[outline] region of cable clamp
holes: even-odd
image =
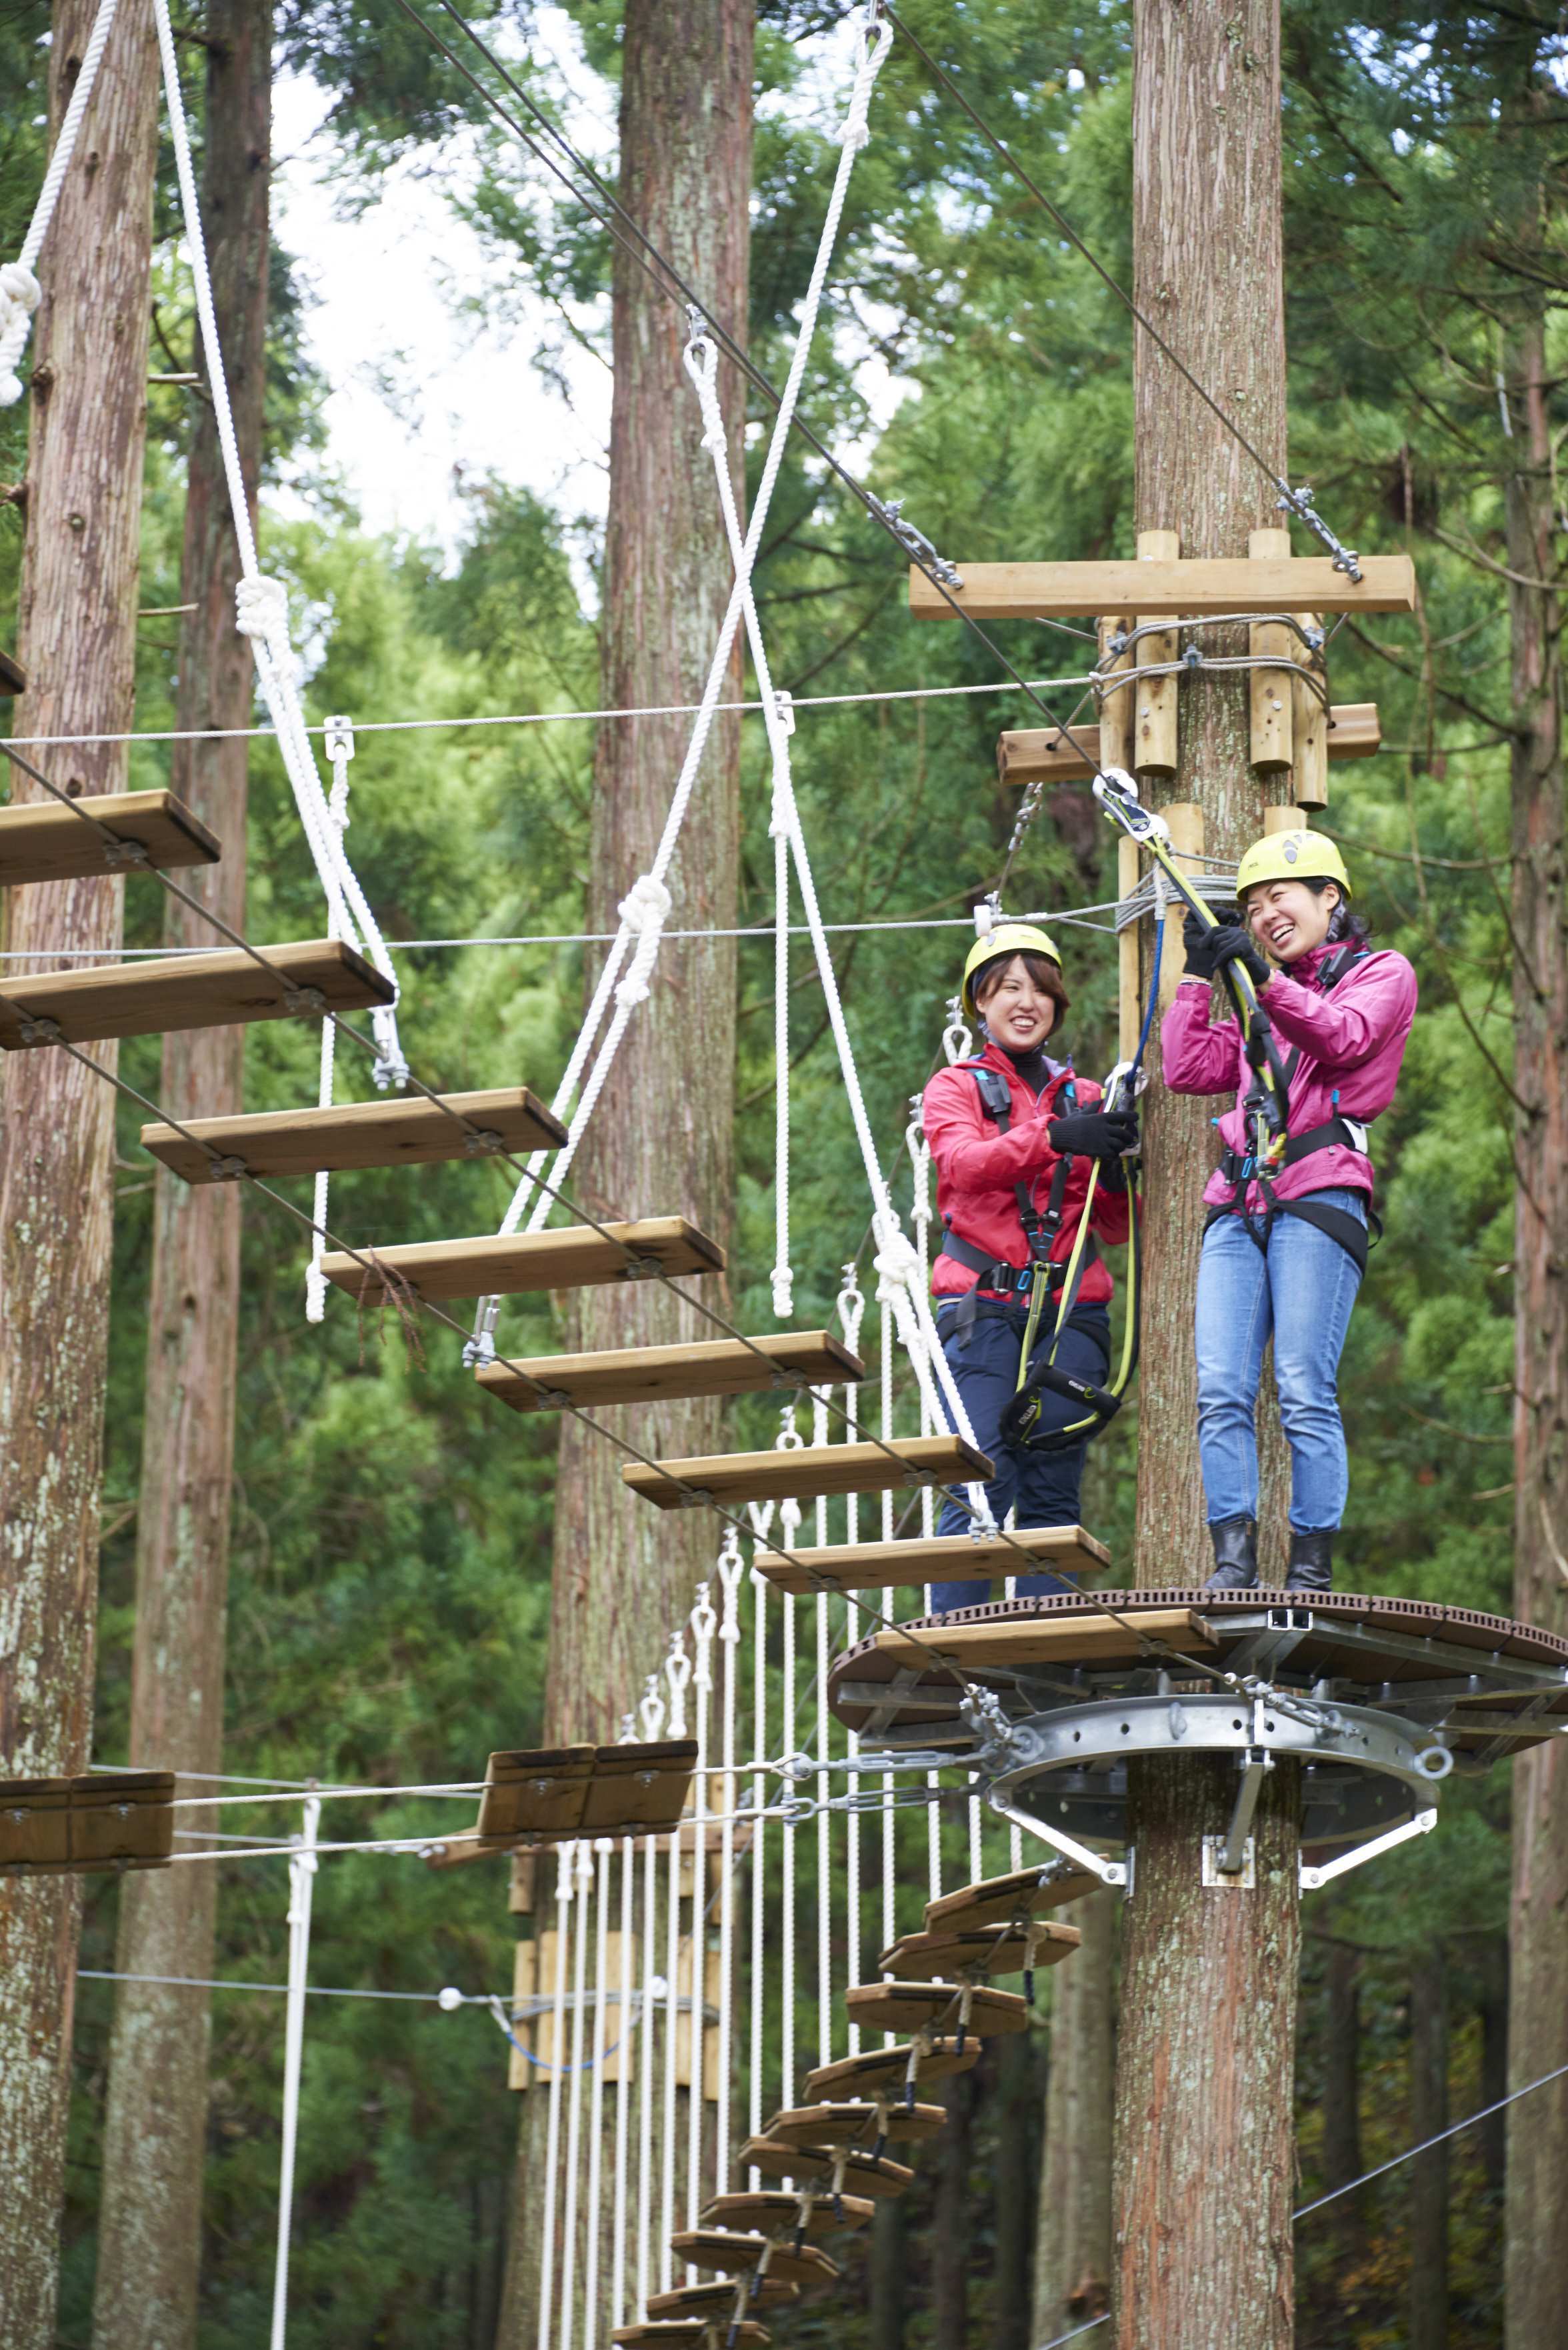
[[[51,1045],[63,1041],[63,1033],[59,1022],[51,1017],[32,1015],[23,1013],[19,1024],[19,1032],[22,1044],[26,1046]]]
[[[150,862],[148,850],[143,844],[131,839],[115,838],[104,844],[104,863],[112,869],[130,868],[147,868]]]
[[[657,1257],[644,1254],[630,1256],[623,1271],[623,1277],[628,1280],[649,1280],[659,1278],[666,1272],[662,1261]]]
[[[1204,664],[1204,656],[1200,649],[1195,644],[1189,644],[1184,649],[1181,658],[1182,665],[1190,671],[1200,669]]]
[[[479,1128],[465,1134],[463,1141],[463,1156],[470,1159],[500,1153],[505,1148],[503,1135],[493,1129]]]
[[[676,1508],[690,1509],[711,1506],[713,1503],[713,1495],[710,1490],[690,1485],[680,1480],[671,1480],[677,1490]]]
[[[347,715],[339,714],[327,717],[324,728],[324,747],[327,757],[331,762],[352,760],[355,754],[355,741],[352,722]]]
[[[951,588],[961,589],[964,582],[956,567],[940,556],[930,539],[902,516],[902,499],[884,502],[871,493],[866,494],[872,511],[921,568],[940,583]]]
[[[462,1359],[463,1367],[472,1370],[495,1360],[495,1347],[493,1334],[487,1329],[483,1329],[464,1342]]]
[[[210,1171],[213,1180],[238,1180],[248,1173],[248,1163],[242,1156],[215,1154],[211,1162]]]
[[[327,1008],[326,996],[321,989],[314,986],[296,986],[286,981],[283,989],[283,1001],[287,1014],[296,1016],[318,1016],[324,1014]]]

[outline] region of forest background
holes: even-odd
[[[1501,492],[1514,426],[1499,377],[1500,235],[1527,178],[1553,193],[1551,109],[1521,126],[1489,88],[1471,15],[1417,19],[1286,0],[1286,259],[1293,465],[1345,539],[1416,557],[1417,619],[1344,628],[1331,650],[1333,698],[1380,703],[1384,754],[1335,775],[1330,816],[1380,937],[1416,962],[1424,1008],[1377,1149],[1387,1236],[1375,1256],[1341,1378],[1355,1470],[1342,1582],[1510,1613],[1512,1382],[1507,613]],[[549,1595],[554,1424],[512,1420],[476,1391],[442,1334],[422,1365],[335,1297],[323,1331],[306,1327],[297,1238],[247,1200],[225,1748],[231,1772],[392,1784],[475,1776],[490,1749],[529,1744],[539,1728]],[[876,99],[805,410],[817,432],[959,558],[1131,553],[1131,355],[1127,317],[898,49]],[[464,475],[456,547],[367,535],[325,455],[299,261],[275,253],[270,391],[265,561],[289,580],[313,716],[454,718],[595,706],[597,525],[504,480]],[[291,2340],[311,2345],[489,2345],[516,2130],[503,2042],[482,2008],[318,1998],[308,2011]],[[890,1159],[939,1044],[973,903],[996,875],[1017,805],[995,782],[994,736],[1019,700],[1002,694],[802,712],[795,779],[830,921],[951,919],[956,926],[841,936],[836,956],[873,1118]],[[1509,1783],[1504,1773],[1446,1796],[1439,1835],[1310,1907],[1299,2077],[1303,2199],[1325,2178],[1325,2114],[1368,2167],[1411,2143],[1437,2093],[1410,2077],[1412,1984],[1442,1991],[1452,2113],[1498,2095],[1505,2081]],[[573,933],[583,922],[594,727],[575,723],[358,736],[350,850],[390,941]],[[487,242],[498,307],[521,286],[552,308],[535,364],[566,397],[561,345],[607,351],[606,246],[385,0],[348,12],[326,0],[281,11],[279,55],[330,94],[341,207],[372,207],[391,167],[417,165],[438,213],[454,140],[484,161],[462,210]],[[909,0],[909,15],[1118,277],[1130,276],[1127,22],[1122,9]],[[895,552],[795,443],[757,577],[778,680],[798,694],[985,682],[995,666],[964,629],[911,627]],[[1427,2237],[1412,2238],[1413,2168],[1303,2226],[1301,2341],[1383,2350],[1405,2344],[1408,2275],[1447,2232],[1453,2345],[1500,2343],[1502,2132],[1495,2122],[1458,2137]],[[498,1875],[365,1856],[327,1863],[316,1886],[313,1981],[348,1989],[505,1991],[514,1938]],[[236,1991],[215,1996],[201,2341],[249,2350],[267,2335],[277,2154],[282,2002]],[[832,9],[784,1],[760,9],[751,346],[775,376],[816,241],[833,154]],[[402,951],[405,1041],[448,1085],[555,1084],[583,1000],[579,947],[505,944]],[[124,1757],[152,1190],[131,1112],[120,1129],[96,1755]],[[793,992],[796,1321],[826,1323],[867,1215],[818,989],[804,972]],[[945,2350],[920,2285],[933,2217],[967,2231],[972,2339],[990,2341],[998,2165],[1038,2161],[1040,2096],[977,2106],[971,2174],[939,2216],[929,2166],[910,2208],[908,2311],[877,2344]],[[735,1223],[729,1300],[743,1327],[768,1326],[773,1170],[771,957],[742,945]],[[80,1985],[61,2345],[88,2339],[111,1984]],[[485,1230],[505,1205],[505,1172],[475,1165],[340,1181],[335,1219],[351,1243]],[[47,7],[12,0],[0,12],[0,253],[16,250],[41,173]],[[280,767],[263,741],[252,761],[249,930],[261,941],[318,931],[317,891]],[[1051,795],[1012,868],[1009,910],[1074,908],[1114,896],[1112,839],[1081,790]],[[187,393],[151,390],[141,604],[177,607]],[[286,1962],[279,1864],[237,1860],[223,1871],[217,1976],[275,1984]],[[1074,1051],[1092,1074],[1115,1057],[1115,958],[1107,933],[1067,928]],[[166,152],[160,172],[155,366],[189,367],[192,328]],[[766,743],[754,718],[743,729],[742,921],[771,914]],[[248,1035],[247,1107],[314,1098],[316,1037],[285,1024]],[[1097,1448],[1085,1514],[1123,1558],[1130,1528],[1136,1409]],[[171,723],[174,632],[142,622],[138,726]],[[1027,675],[1081,672],[1086,643],[1022,625],[997,633]],[[618,9],[596,0],[567,11],[612,110]],[[335,1812],[335,1833],[421,1833],[438,1814],[399,1804]],[[115,1888],[93,1881],[81,1964],[113,1968]],[[1546,90],[1556,88],[1556,35],[1510,16]],[[0,504],[0,616],[15,598],[20,519]],[[22,475],[26,411],[0,412],[0,482]],[[158,893],[131,885],[127,941],[156,942]],[[528,55],[528,8],[486,21],[514,64]],[[510,1325],[520,1352],[550,1346],[545,1303]],[[124,1073],[155,1090],[157,1045],[125,1046]],[[871,2340],[852,2297],[830,2320],[836,2342]],[[134,754],[133,783],[164,780],[164,750]],[[827,2319],[804,2309],[787,2338],[826,2341]]]

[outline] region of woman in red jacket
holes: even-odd
[[[996,1466],[989,1499],[998,1522],[1013,1507],[1020,1527],[1077,1523],[1085,1440],[1053,1452],[1010,1446],[1001,1435],[1001,1418],[1017,1389],[1035,1265],[1049,1266],[1048,1289],[1029,1367],[1044,1359],[1052,1345],[1066,1267],[1083,1215],[1091,1161],[1102,1162],[1090,1231],[1116,1243],[1128,1237],[1128,1207],[1122,1156],[1137,1146],[1136,1118],[1097,1109],[1101,1090],[1044,1051],[1069,1007],[1058,951],[1047,934],[1030,926],[1004,925],[976,944],[966,963],[961,995],[964,1012],[986,1037],[982,1052],[933,1076],[923,1096],[923,1128],[939,1174],[938,1204],[945,1236],[932,1274],[938,1328],[977,1441]],[[1103,1385],[1109,1370],[1111,1277],[1091,1239],[1075,1299],[1053,1357],[1058,1368]],[[970,1581],[935,1586],[932,1596],[939,1613],[986,1600],[988,1583]],[[1082,1405],[1045,1391],[1042,1395],[1038,1431],[1061,1430],[1082,1415]],[[950,1498],[938,1525],[943,1535],[968,1530],[970,1515]],[[1074,1587],[1045,1574],[1019,1579],[1021,1596]]]

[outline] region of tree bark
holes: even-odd
[[[681,366],[687,322],[619,246],[613,284],[613,396],[600,671],[607,708],[693,702],[701,691],[734,575],[695,400]],[[748,308],[753,0],[628,0],[622,56],[620,201],[732,333],[744,338]],[[735,950],[732,940],[667,941],[652,986],[605,1087],[568,1189],[595,1215],[684,1214],[722,1241],[730,1222],[733,1186]],[[717,1550],[714,1523],[700,1514],[670,1517],[626,1494],[618,1453],[575,1420],[563,1422],[557,1479],[545,1738],[611,1741],[687,1613]],[[688,719],[649,719],[602,730],[597,750],[587,927],[613,931],[618,900],[651,862],[689,736]],[[716,721],[671,871],[672,930],[733,927],[739,871],[738,718]],[[579,1294],[566,1315],[572,1349],[686,1342],[711,1334],[695,1309],[654,1281]],[[539,2251],[534,2228],[539,2095],[525,2100],[500,2350],[521,2350],[536,2331]],[[650,1456],[719,1450],[722,1412],[717,1401],[675,1401],[625,1410],[617,1428]],[[742,483],[743,396],[736,369],[720,367],[733,478]],[[706,1291],[721,1305],[726,1290],[710,1278]]]
[[[1208,2350],[1220,2339],[1284,2350],[1293,2337],[1292,2088],[1299,1940],[1296,1773],[1276,1768],[1256,1815],[1257,1889],[1201,1889],[1200,1834],[1223,1828],[1235,1794],[1234,1766],[1194,1760],[1146,1762],[1129,1771],[1129,1827],[1137,1870],[1125,1920],[1116,2106],[1115,2333],[1121,2350]],[[1138,0],[1134,12],[1134,264],[1139,306],[1272,465],[1282,471],[1286,442],[1280,172],[1279,16],[1275,0],[1167,7]],[[1203,1219],[1199,1172],[1211,1162],[1210,1103],[1171,1096],[1154,1086],[1145,1118],[1147,1260],[1135,1576],[1141,1588],[1188,1583],[1206,1565],[1205,1513],[1197,1451],[1192,1313]],[[1250,529],[1275,525],[1274,491],[1233,436],[1191,392],[1140,328],[1134,341],[1137,526],[1178,532],[1183,556],[1245,556]],[[1207,854],[1234,857],[1261,831],[1262,792],[1250,767],[1246,683],[1199,674],[1182,683],[1179,777],[1163,797],[1198,800],[1205,814]]]
[[[1410,2236],[1409,2350],[1447,2350],[1449,2336],[1449,2147],[1446,2141],[1413,2160],[1410,2179]],[[1449,2023],[1446,1967],[1440,1946],[1435,1945],[1412,1964],[1410,1982],[1411,2127],[1415,2144],[1445,2130],[1449,2123]]]
[[[1337,1940],[1327,1945],[1324,2036],[1324,2190],[1332,2191],[1360,2177],[1366,2167],[1362,2156],[1359,2112],[1360,2014],[1359,2002],[1360,1952]],[[1348,2194],[1329,2207],[1324,2216],[1345,2254],[1360,2243],[1365,2218],[1359,2195]]]
[[[161,1167],[156,1172],[130,1740],[131,1762],[210,1775],[221,1770],[227,1575],[240,1271],[240,1185],[188,1185]],[[127,1981],[118,1991],[109,2076],[94,2334],[98,2350],[193,2350],[196,2334],[210,2009],[207,1992]],[[202,206],[217,315],[253,521],[261,457],[268,286],[272,0],[208,0]],[[234,588],[241,568],[212,406],[200,401],[188,466],[182,598],[198,608],[182,623],[175,725],[180,731],[245,727],[254,698],[253,656],[234,623]],[[117,1964],[122,1974],[205,1979],[213,1975],[216,1873],[194,1868],[130,1877],[120,1894]],[[223,861],[187,878],[185,887],[236,930],[244,927],[248,743],[242,739],[175,744],[171,785],[223,843]],[[244,1030],[229,1026],[166,1037],[159,1097],[180,1119],[241,1109]],[[164,925],[167,944],[195,949],[213,942],[212,927],[171,899]]]
[[[867,2264],[868,2350],[905,2350],[908,2296],[909,2235],[904,2198],[877,2200],[871,2223],[870,2256]]]
[[[938,2158],[931,2251],[932,2350],[968,2350],[968,2290],[973,2237],[971,2182],[976,2088],[981,2067],[971,2073],[950,2075],[943,2086],[947,2119],[936,2149]]]
[[[1042,2106],[1041,2073],[1033,2033],[995,2041],[997,2105],[994,2175],[995,2210],[992,2309],[988,2336],[992,2350],[1030,2350],[1036,2338],[1031,2328],[1033,2258]]]
[[[0,1771],[16,1777],[83,1773],[89,1763],[110,1243],[114,1097],[110,1087],[64,1053],[40,1048],[6,1055],[0,1088],[0,1551],[5,1594],[0,1655]],[[35,349],[18,653],[32,683],[17,707],[16,732],[45,735],[125,730],[132,723],[139,533],[143,465],[157,61],[148,0],[124,0],[44,254]],[[10,2350],[53,2350],[80,1881],[63,1877],[0,1884],[0,2206],[7,2215],[0,2282],[0,2336]],[[122,886],[97,878],[9,892],[5,941],[24,970],[48,967],[45,948],[119,949]],[[49,118],[57,133],[95,14],[94,0],[60,0],[53,19]],[[48,754],[37,763],[67,787],[88,794],[124,788],[125,746],[107,744]],[[14,772],[14,798],[44,796]]]
[[[1519,583],[1552,579],[1556,568],[1543,300],[1519,285],[1512,289],[1502,362],[1513,423],[1515,467],[1506,484],[1513,736],[1511,749],[1513,966],[1516,1200],[1515,1270],[1515,1617],[1555,1631],[1568,1629],[1568,1584],[1561,1565],[1568,1545],[1568,1013],[1560,598],[1554,589]],[[1524,1753],[1514,1763],[1510,2049],[1512,2086],[1568,2063],[1568,1766],[1555,1742]],[[1555,2335],[1568,2295],[1568,2233],[1560,2223],[1568,2198],[1568,2082],[1558,2081],[1510,2109],[1507,2143],[1506,2339],[1510,2350],[1529,2350]]]
[[[1506,1937],[1489,1938],[1480,1959],[1482,1984],[1478,2003],[1482,2036],[1480,2100],[1482,2107],[1497,2106],[1508,2094],[1509,1951]],[[1490,2113],[1478,2128],[1488,2192],[1501,2203],[1505,2189],[1507,2165],[1508,2109]]]
[[[1113,2016],[1118,1897],[1107,1887],[1075,1904],[1069,1917],[1084,1936],[1079,1951],[1052,1976],[1051,2064],[1045,2107],[1044,2148],[1041,2169],[1036,2249],[1033,2340],[1050,2340],[1076,2324],[1105,2314],[1109,2305],[1113,2241],[1111,2177],[1114,2053]]]

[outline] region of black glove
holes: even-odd
[[[1080,1155],[1114,1161],[1138,1146],[1137,1118],[1130,1111],[1103,1112],[1089,1110],[1054,1118],[1048,1122],[1048,1136],[1053,1149],[1064,1155]]]
[[[1273,975],[1273,970],[1239,920],[1221,920],[1208,928],[1189,910],[1183,928],[1187,976],[1213,981],[1226,965],[1239,962],[1248,972],[1256,988],[1262,988]],[[1223,914],[1232,910],[1221,909]]]

